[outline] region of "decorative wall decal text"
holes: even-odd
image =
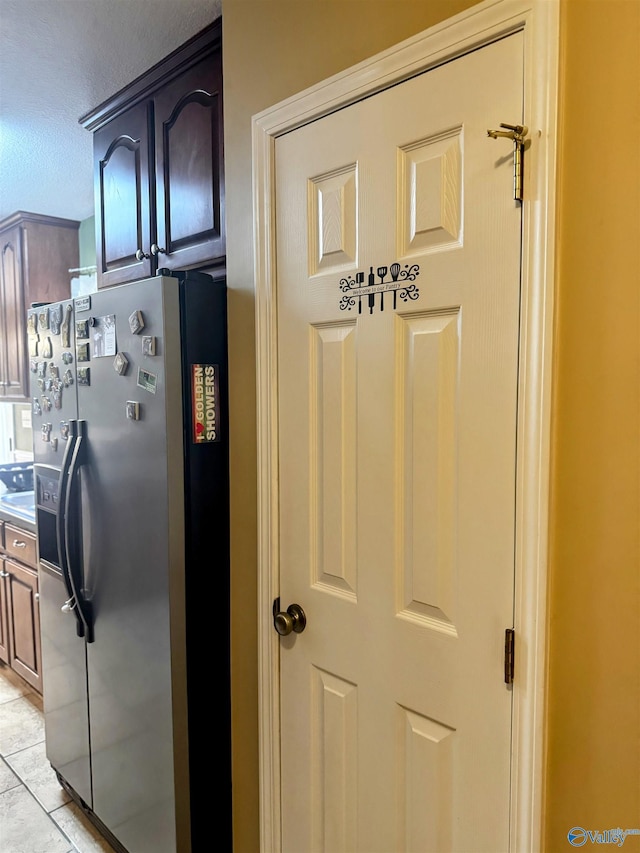
[[[376,294],[380,296],[379,305],[382,312],[385,306],[385,295],[392,294],[393,304],[393,309],[396,308],[398,298],[406,302],[418,299],[420,294],[419,288],[414,284],[408,284],[415,280],[419,274],[419,264],[414,264],[402,266],[396,262],[388,266],[379,266],[376,270],[371,266],[365,282],[365,273],[361,271],[356,273],[354,277],[350,276],[340,279],[339,288],[344,294],[339,303],[340,310],[350,310],[358,304],[358,314],[362,313],[362,302],[365,298],[370,315],[374,312]]]

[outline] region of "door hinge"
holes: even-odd
[[[492,138],[504,137],[512,140],[514,144],[513,162],[514,170],[514,200],[523,201],[524,158],[525,138],[528,132],[528,127],[521,125],[512,125],[501,122],[500,127],[506,130],[487,130],[487,135]]]
[[[515,645],[515,631],[512,627],[505,630],[505,646],[504,669],[504,678],[505,684],[509,685],[513,683],[514,677]]]

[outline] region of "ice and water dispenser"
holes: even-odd
[[[40,558],[60,570],[57,530],[59,506],[59,481],[60,473],[58,469],[35,465],[34,470],[36,511]]]

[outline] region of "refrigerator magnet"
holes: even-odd
[[[51,333],[57,337],[60,333],[60,329],[62,321],[62,306],[58,305],[50,309],[50,325]]]
[[[156,336],[142,336],[142,354],[146,356],[156,356]]]
[[[76,313],[84,311],[90,310],[91,306],[91,295],[87,295],[83,297],[79,297],[74,300],[74,304]]]
[[[65,349],[70,347],[70,328],[71,318],[73,310],[71,304],[67,304],[64,310],[64,316],[61,325],[61,333],[62,345]]]
[[[212,364],[191,364],[193,432],[192,438],[193,444],[199,444],[220,441],[219,427],[220,423],[219,392],[219,366]]]
[[[157,376],[154,374],[139,367],[137,377],[137,386],[153,394],[156,394],[157,380]]]
[[[126,401],[126,417],[132,420],[136,420],[136,421],[140,419],[140,404],[136,401]]]
[[[137,310],[130,315],[129,320],[129,324],[132,334],[137,334],[143,329],[145,325],[143,315],[141,311]]]
[[[115,315],[107,315],[100,317],[92,317],[90,323],[90,331],[92,358],[105,357],[111,357],[115,356],[117,351],[116,340],[116,319]]]
[[[120,352],[115,355],[113,362],[114,371],[119,375],[124,375],[127,370],[129,362],[124,353]]]

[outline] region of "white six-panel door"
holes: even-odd
[[[512,145],[487,138],[487,128],[523,121],[523,35],[517,33],[278,138],[275,147],[277,276],[280,565],[281,610],[296,602],[308,616],[305,632],[281,638],[282,839],[286,852],[507,851],[509,842],[509,787],[512,695],[503,678],[505,629],[513,624],[517,385],[519,332],[521,207],[513,199]]]

